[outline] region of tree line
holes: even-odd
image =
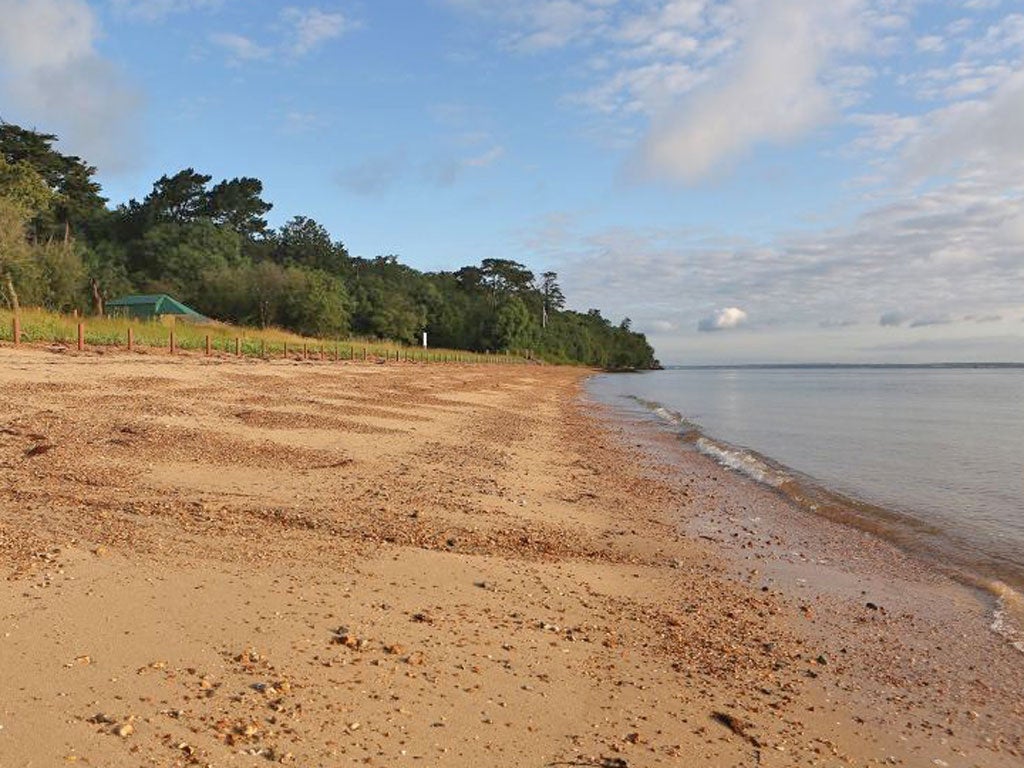
[[[658,364],[644,335],[633,331],[628,318],[614,325],[595,308],[583,313],[569,310],[554,271],[537,275],[516,261],[494,258],[455,271],[422,272],[404,264],[395,256],[355,257],[317,221],[298,215],[274,230],[265,218],[273,205],[262,198],[263,184],[248,177],[219,180],[190,168],[159,178],[146,197],[111,207],[94,178],[96,169],[80,158],[55,150],[56,136],[0,122],[0,301],[17,311],[20,305],[103,314],[107,300],[129,293],[167,293],[214,319],[264,328],[274,326],[321,338],[375,337],[414,345],[426,330],[433,345],[475,351],[528,351],[554,362],[574,362],[613,368],[649,368]]]

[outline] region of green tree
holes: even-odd
[[[261,199],[263,188],[262,182],[255,178],[244,177],[221,181],[210,190],[206,197],[206,207],[204,213],[216,224],[229,227],[244,238],[252,239],[265,233],[267,226],[264,216],[271,210],[273,205]]]
[[[201,295],[200,285],[205,273],[222,267],[237,266],[240,262],[240,239],[237,233],[229,229],[217,226],[207,219],[182,223],[168,221],[151,227],[129,253],[134,282],[151,290],[170,293],[188,303]]]
[[[9,162],[5,156],[0,156],[0,283],[6,300],[16,314],[20,309],[19,295],[16,286],[16,273],[31,259],[32,251],[29,242],[29,222],[48,206],[53,194],[40,174],[24,160]]]
[[[253,301],[255,313],[254,319],[262,329],[280,322],[283,302],[288,282],[285,270],[279,265],[272,262],[261,262],[252,266],[249,271],[248,288]]]
[[[547,328],[549,313],[561,310],[564,306],[565,302],[565,298],[557,281],[557,273],[551,271],[547,271],[542,274],[541,280],[538,289],[542,299],[542,328]]]
[[[64,312],[79,308],[86,274],[79,248],[75,245],[57,241],[50,241],[37,245],[33,250],[32,259],[35,275],[35,283],[30,303],[52,310]]]
[[[164,175],[154,183],[153,189],[143,202],[142,207],[147,224],[164,223],[168,222],[182,224],[193,222],[205,216],[209,209],[209,200],[206,187],[213,177],[197,172],[191,168],[187,168],[171,176]]]
[[[524,302],[519,297],[513,297],[504,301],[496,313],[494,336],[494,344],[497,349],[515,349],[520,350],[532,348],[534,338],[532,317]]]
[[[46,205],[33,210],[31,237],[36,240],[59,239],[69,242],[74,235],[85,231],[91,222],[105,211],[105,200],[100,194],[100,187],[93,179],[96,169],[75,156],[63,155],[51,146],[58,140],[55,135],[41,133],[0,121],[0,155],[8,165],[22,165],[35,171],[51,193]]]
[[[395,255],[355,258],[316,220],[298,215],[276,231],[268,229],[265,217],[271,208],[258,178],[240,177],[210,185],[212,177],[190,168],[159,178],[142,202],[131,200],[108,211],[90,165],[54,150],[55,136],[0,123],[0,295],[16,309],[20,300],[62,310],[90,303],[100,313],[110,296],[134,290],[165,291],[195,305],[208,315],[264,327],[276,325],[312,335],[339,336],[354,329],[360,333],[411,342],[426,328],[434,344],[470,349],[530,349],[551,360],[620,368],[649,367],[657,363],[644,335],[634,332],[628,318],[614,326],[595,309],[584,313],[569,311],[555,272],[545,271],[537,280],[529,267],[512,260],[493,257],[455,271],[425,274],[405,265]]]
[[[347,266],[348,254],[342,243],[333,243],[327,229],[314,220],[303,216],[296,216],[280,228],[276,236],[273,258],[276,262],[284,266],[300,266],[324,271],[334,275],[341,275]]]
[[[256,312],[255,302],[250,283],[250,269],[247,265],[233,266],[222,264],[207,269],[203,274],[193,301],[196,308],[202,313],[220,320],[236,323],[250,323]]]
[[[490,294],[492,303],[497,304],[500,298],[512,295],[523,295],[533,288],[534,274],[523,265],[513,260],[489,258],[481,261],[480,276],[481,282]]]
[[[101,316],[105,313],[105,305],[108,300],[132,292],[132,283],[128,276],[126,247],[120,242],[113,239],[100,239],[93,245],[88,246],[83,250],[82,258],[90,301],[94,314]]]
[[[286,292],[283,304],[283,318],[285,326],[303,334],[320,337],[338,337],[348,333],[350,302],[342,280],[321,270],[309,270],[293,267],[286,269]]]

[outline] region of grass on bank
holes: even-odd
[[[77,345],[79,323],[84,324],[84,344],[90,347],[105,346],[127,348],[129,327],[133,331],[134,345],[141,348],[169,350],[173,331],[175,350],[205,352],[208,336],[214,353],[235,355],[237,342],[240,355],[258,357],[301,357],[304,352],[311,357],[319,357],[321,352],[329,359],[395,359],[431,362],[496,363],[526,363],[523,357],[501,354],[482,354],[450,349],[412,347],[374,339],[317,339],[274,328],[260,329],[217,322],[194,324],[168,316],[155,320],[95,316],[77,317],[33,308],[20,310],[20,342]],[[0,308],[0,342],[13,342],[13,311]]]

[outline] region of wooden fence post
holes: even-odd
[[[367,360],[367,349],[364,345],[363,350],[362,358],[364,362]]]
[[[287,361],[288,355],[288,342],[286,341],[284,342],[283,343],[283,356]]]
[[[78,351],[84,351],[84,323],[77,323],[77,347]]]
[[[239,337],[235,337],[235,353],[236,357],[241,356],[241,341]]]
[[[305,360],[307,359],[308,351],[307,347],[307,343],[303,343],[302,348],[302,359]]]
[[[205,337],[205,354],[208,358],[212,353],[212,342],[211,337],[208,333]]]
[[[170,354],[174,354],[175,350],[175,335],[172,329],[169,333],[169,346]]]
[[[127,337],[128,351],[133,351],[134,345],[134,332],[132,327],[127,328]]]

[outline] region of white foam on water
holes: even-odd
[[[652,410],[656,415],[664,421],[673,424],[682,424],[684,420],[681,415],[666,408],[661,406],[657,406]]]
[[[1024,654],[1024,627],[1020,623],[1024,618],[1024,596],[1003,583],[996,581],[989,586],[996,597],[996,604],[990,629],[1009,641],[1012,647]]]
[[[776,470],[750,452],[721,445],[704,436],[697,440],[696,445],[698,451],[714,459],[721,465],[745,475],[757,481],[776,488],[781,486],[791,479],[788,475]]]

